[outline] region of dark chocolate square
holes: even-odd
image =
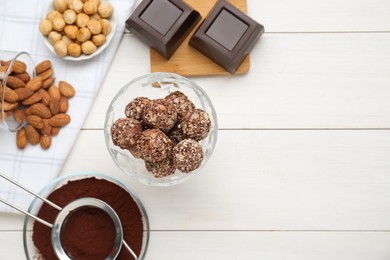
[[[180,0],[143,0],[134,11],[130,17],[126,22],[126,28],[132,31],[137,36],[162,55],[164,58],[169,59],[177,49],[200,19],[200,14],[182,1]]]
[[[189,44],[208,57],[232,74],[234,74],[250,50],[264,31],[264,27],[232,5],[224,0],[219,0],[202,23],[198,28],[191,38]]]

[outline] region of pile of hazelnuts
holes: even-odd
[[[109,20],[113,13],[113,6],[108,2],[100,2],[100,0],[54,0],[53,4],[54,10],[47,14],[46,18],[41,21],[39,27],[41,33],[48,37],[49,42],[53,45],[55,52],[62,57],[69,55],[74,57],[78,57],[82,54],[89,55],[95,52],[97,48],[105,43],[107,35],[111,33],[111,24]]]
[[[201,144],[199,142],[207,137],[211,127],[211,121],[209,115],[201,109],[196,108],[192,101],[183,93],[179,91],[175,91],[166,96],[165,98],[152,100],[146,97],[138,97],[130,101],[125,109],[126,118],[121,118],[115,121],[111,128],[111,135],[114,145],[118,146],[122,149],[128,150],[135,158],[144,159],[146,168],[155,178],[160,178],[172,175],[176,169],[184,173],[190,173],[196,169],[201,165],[204,156]]]

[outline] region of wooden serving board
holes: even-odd
[[[218,0],[183,0],[189,5],[201,13],[202,18],[175,53],[169,60],[164,59],[162,56],[152,49],[150,49],[151,67],[151,72],[171,72],[190,77],[191,76],[227,75],[231,75],[221,67],[189,45],[189,40],[196,29],[207,15],[217,1]],[[249,71],[250,63],[249,54],[235,73],[238,74],[244,74]],[[247,11],[247,0],[229,0],[229,2],[242,11],[246,13]]]

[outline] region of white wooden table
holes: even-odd
[[[250,15],[265,26],[266,32],[251,54],[251,68],[249,74],[243,76],[199,78],[195,79],[208,93],[218,113],[220,126],[219,139],[213,156],[201,174],[178,186],[167,188],[146,187],[132,180],[126,181],[142,199],[149,213],[152,231],[148,259],[321,259],[390,260],[390,0],[332,0],[314,1],[306,0],[286,1],[248,0]],[[126,33],[106,79],[72,152],[63,169],[62,174],[83,171],[97,171],[124,178],[124,174],[115,166],[106,150],[102,131],[106,109],[111,99],[120,88],[131,79],[149,72],[149,51],[136,37]],[[0,259],[24,259],[22,232],[23,217],[12,214],[0,214]]]

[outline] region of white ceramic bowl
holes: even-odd
[[[133,178],[146,185],[159,186],[169,186],[178,184],[199,173],[210,158],[216,145],[218,128],[217,115],[210,99],[204,90],[197,84],[193,81],[176,74],[170,73],[151,73],[128,82],[116,95],[109,106],[106,114],[105,127],[105,136],[107,149],[117,166],[124,172]],[[211,122],[211,128],[207,138],[200,141],[204,154],[204,158],[199,168],[189,173],[183,173],[177,170],[173,175],[161,178],[156,178],[145,168],[145,164],[143,160],[134,158],[128,150],[124,150],[113,144],[111,136],[111,127],[116,120],[125,117],[124,111],[127,104],[133,99],[137,97],[144,96],[153,99],[162,98],[175,91],[181,91],[194,103],[197,108],[201,108],[209,114]],[[161,87],[157,88],[152,86],[153,82],[158,82]]]
[[[49,42],[48,37],[40,33],[43,38],[43,40],[45,44],[50,51],[57,56],[66,60],[74,61],[78,61],[87,60],[92,58],[95,57],[101,53],[107,48],[115,34],[117,22],[116,17],[116,12],[115,7],[112,15],[109,20],[111,24],[111,32],[106,37],[106,41],[104,44],[97,48],[97,50],[93,53],[89,55],[82,54],[78,57],[74,57],[69,55],[67,55],[63,57],[58,56],[54,49],[53,45]],[[44,14],[44,17],[41,19],[45,19],[48,13],[54,10],[53,4],[54,0],[50,0],[47,4]],[[101,0],[101,2],[110,2],[106,0],[105,0]]]

